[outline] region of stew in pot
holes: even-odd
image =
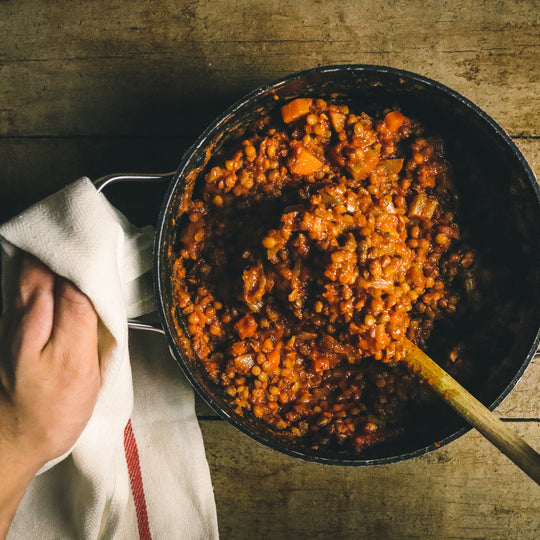
[[[281,106],[281,118],[262,117],[250,134],[220,162],[213,163],[179,223],[178,245],[170,255],[174,260],[173,294],[197,354],[211,377],[221,385],[239,414],[251,414],[291,437],[304,437],[311,447],[336,446],[357,452],[380,441],[391,439],[400,433],[400,420],[410,406],[431,398],[429,392],[402,363],[404,335],[423,348],[437,319],[453,320],[460,308],[463,288],[474,289],[475,255],[460,238],[457,201],[441,139],[424,134],[422,126],[398,110],[385,110],[378,119],[320,99],[299,98]],[[467,362],[457,344],[448,351],[445,368],[455,374],[468,372]]]

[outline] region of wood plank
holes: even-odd
[[[491,538],[537,539],[540,505],[540,488],[477,433],[472,431],[445,447],[421,457],[394,464],[364,468],[339,467],[309,463],[277,453],[246,437],[224,422],[206,422],[201,425],[215,490],[221,536],[231,540],[270,538],[325,539],[334,538]],[[522,436],[538,447],[540,443],[539,423],[516,423],[511,425]]]
[[[317,43],[348,42],[367,36],[372,38],[370,44],[375,48],[377,35],[384,36],[388,44],[409,45],[416,40],[423,44],[426,39],[435,38],[441,51],[458,44],[456,36],[464,36],[484,48],[493,45],[516,47],[537,43],[535,34],[528,32],[537,28],[538,18],[530,1],[503,0],[495,3],[489,0],[480,0],[473,5],[462,0],[410,0],[406,3],[390,2],[373,5],[364,0],[353,3],[336,0],[319,0],[298,2],[293,0],[268,0],[263,4],[254,0],[223,0],[193,2],[189,5],[168,0],[150,2],[140,1],[112,4],[106,0],[93,0],[74,4],[58,1],[46,6],[39,0],[20,0],[15,3],[3,2],[2,30],[20,41],[4,40],[3,47],[17,53],[19,58],[44,58],[52,51],[57,56],[117,55],[141,54],[153,50],[176,53],[175,41],[184,37],[192,39],[204,37],[204,43],[232,40],[247,43],[273,41],[303,42],[311,40]],[[415,40],[407,33],[412,24],[416,26]],[[249,24],[259,15],[264,15],[260,25]],[[223,12],[231,15],[223,25]],[[287,29],[298,30],[297,34],[288,33]],[[473,30],[477,39],[469,35]],[[276,32],[266,33],[271,28]]]
[[[225,104],[265,82],[290,72],[322,64],[347,63],[381,64],[408,69],[438,80],[464,94],[486,110],[513,135],[538,135],[537,113],[540,105],[539,49],[540,43],[539,18],[528,1],[424,3],[418,0],[404,4],[389,2],[375,6],[370,2],[324,2],[325,10],[310,2],[236,0],[228,9],[227,23],[222,22],[223,3],[192,2],[188,5],[165,1],[149,4],[145,2],[116,3],[80,2],[66,10],[62,2],[44,3],[34,0],[13,3],[0,3],[0,94],[3,98],[0,110],[0,135],[161,134],[180,134],[186,121],[212,117],[216,100]],[[32,24],[25,24],[26,13],[32,13]]]

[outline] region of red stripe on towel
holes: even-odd
[[[140,465],[138,450],[132,427],[131,420],[129,420],[124,431],[124,449],[129,473],[131,489],[135,505],[138,529],[141,540],[152,540],[150,531],[146,503]]]

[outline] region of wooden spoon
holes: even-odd
[[[409,367],[418,375],[463,418],[474,427],[538,484],[540,485],[540,455],[517,435],[499,418],[475,398],[428,356],[410,341],[405,339],[405,360]]]

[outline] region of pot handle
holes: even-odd
[[[107,175],[98,179],[93,182],[98,192],[100,192],[106,187],[111,184],[119,182],[137,182],[160,181],[171,181],[176,172],[171,172],[169,173],[147,174],[134,174],[124,173]]]
[[[129,328],[133,330],[137,330],[148,331],[158,333],[165,335],[165,330],[161,327],[159,323],[143,323],[135,319],[128,319],[127,323]]]
[[[175,171],[170,173],[152,174],[129,174],[127,173],[106,175],[98,179],[93,182],[98,192],[102,192],[106,187],[114,183],[127,182],[151,182],[170,181],[175,176]],[[164,329],[157,323],[147,323],[134,319],[127,319],[129,329],[148,331],[165,334]]]

